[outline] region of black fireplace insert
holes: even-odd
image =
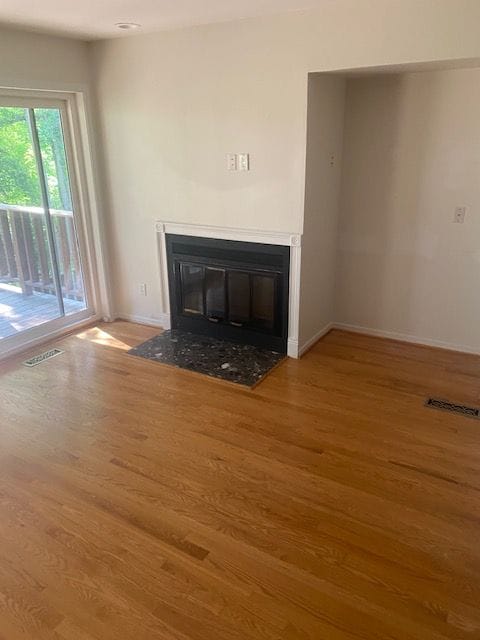
[[[208,335],[236,342],[251,344],[284,353],[287,349],[290,247],[283,246],[167,234],[166,239],[172,328]]]

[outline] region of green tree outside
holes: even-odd
[[[40,186],[30,132],[28,113],[26,109],[14,107],[0,107],[0,203],[12,205],[42,206]],[[72,208],[60,115],[57,109],[35,109],[35,115],[44,168],[47,180],[50,207],[54,209],[72,210]]]

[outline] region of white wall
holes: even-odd
[[[471,350],[480,351],[480,188],[480,68],[355,79],[348,81],[337,281],[336,320],[342,323],[375,330],[382,333]],[[465,224],[453,224],[455,206],[467,206]]]
[[[88,51],[88,44],[79,41],[26,32],[12,29],[0,28],[0,87],[31,89],[79,91],[87,89],[90,81],[90,75]]]
[[[304,233],[302,240],[300,314],[299,340],[300,352],[311,345],[329,326],[334,320],[335,274],[337,250],[337,230],[341,172],[346,80],[342,78],[331,75],[310,74],[308,86],[308,101]]]
[[[92,63],[96,73],[106,164],[105,182],[110,200],[113,267],[118,314],[158,319],[162,312],[153,221],[157,218],[176,221],[295,232],[303,230],[307,91],[307,72],[423,61],[480,57],[480,2],[472,0],[327,0],[322,9],[108,41],[92,44]],[[226,173],[224,155],[233,151],[250,151],[253,168],[249,174]],[[147,282],[149,296],[141,297],[138,291],[138,283]]]

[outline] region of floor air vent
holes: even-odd
[[[43,362],[48,359],[52,358],[63,353],[63,351],[55,348],[47,351],[41,354],[35,356],[23,362],[24,365],[28,367],[32,367],[37,365]]]
[[[466,405],[459,404],[436,398],[428,398],[425,404],[429,407],[462,415],[470,417],[480,419],[480,408],[466,406]]]

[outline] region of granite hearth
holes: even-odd
[[[130,350],[129,354],[145,358],[160,363],[171,365],[249,387],[254,386],[285,358],[285,354],[275,352],[247,344],[239,344],[209,336],[199,335],[179,330],[169,330]]]

